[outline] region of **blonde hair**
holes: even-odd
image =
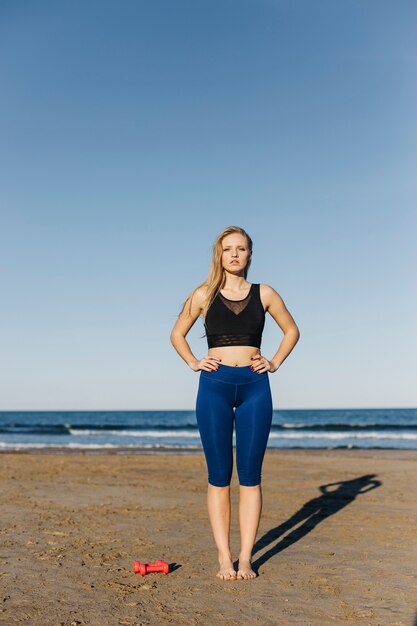
[[[217,237],[213,245],[211,263],[208,275],[205,281],[199,285],[192,291],[183,304],[181,309],[180,314],[184,311],[185,305],[189,299],[188,315],[190,314],[193,296],[198,289],[202,287],[206,287],[206,294],[203,303],[201,314],[204,318],[212,302],[220,290],[224,287],[225,281],[225,272],[222,263],[222,257],[223,251],[222,242],[225,237],[232,234],[239,234],[245,237],[250,251],[252,254],[253,242],[249,235],[243,228],[236,226],[229,226],[222,231]],[[244,276],[246,280],[251,261],[251,256],[244,270]]]

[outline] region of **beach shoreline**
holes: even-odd
[[[28,447],[17,449],[0,448],[0,455],[21,454],[33,454],[46,455],[50,454],[59,455],[125,455],[193,455],[202,455],[203,451],[202,447],[189,448],[177,447],[163,447],[123,446],[105,447],[101,446],[84,448],[80,447],[51,446],[49,447]],[[410,448],[397,448],[377,447],[367,448],[342,446],[338,447],[316,447],[312,448],[298,447],[294,447],[285,448],[271,447],[267,448],[266,454],[290,454],[296,452],[301,454],[305,452],[315,454],[321,454],[329,452],[346,453],[353,455],[357,454],[361,455],[370,456],[381,453],[381,457],[392,458],[396,458],[396,453],[400,453],[398,458],[408,458],[417,459],[417,450]]]
[[[417,550],[415,544],[417,450],[391,449],[267,449],[263,472],[263,513],[252,560],[259,576],[253,581],[221,581],[216,578],[216,555],[206,510],[206,467],[202,450],[139,453],[128,450],[39,450],[1,451],[0,476],[3,497],[1,582],[3,590],[0,623],[52,624],[61,626],[82,625],[226,624],[230,626],[254,623],[296,625],[358,624],[413,625],[417,610],[415,598]],[[160,558],[171,563],[171,574],[134,575],[133,560],[154,561]],[[238,486],[235,467],[231,486],[232,508],[231,546],[235,557],[239,548],[238,509]]]

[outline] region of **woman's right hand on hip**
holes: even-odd
[[[195,361],[189,364],[192,370],[197,372],[201,370],[208,371],[216,371],[219,367],[218,363],[221,362],[221,359],[216,357],[207,355],[200,360]]]

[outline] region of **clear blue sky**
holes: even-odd
[[[170,345],[169,335],[184,298],[207,275],[213,241],[224,226],[241,224],[254,239],[254,257],[248,280],[272,285],[283,298],[301,329],[301,340],[278,372],[270,375],[275,408],[417,407],[416,363],[417,343],[416,234],[417,218],[417,5],[414,1],[252,0],[0,1],[0,211],[0,346],[1,350],[0,409],[194,409],[199,374],[190,370]],[[268,315],[261,353],[271,358],[283,337],[278,327]],[[198,359],[208,352],[201,318],[187,336]]]

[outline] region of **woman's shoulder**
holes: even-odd
[[[280,294],[271,286],[269,284],[259,283],[260,296],[262,301],[267,309],[271,303],[272,303],[274,299],[281,298]]]
[[[268,284],[263,283],[259,283],[259,286],[261,294],[266,296],[271,295],[278,292],[273,288],[273,287]]]
[[[193,289],[192,294],[193,298],[198,305],[203,304],[207,296],[207,285],[203,284]]]

